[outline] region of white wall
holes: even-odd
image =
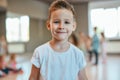
[[[75,10],[76,14],[77,26],[76,32],[85,32],[83,33],[88,34],[88,3],[82,3],[74,5]]]
[[[120,41],[108,41],[107,44],[107,49],[106,47],[107,53],[112,54],[119,54],[120,52]]]
[[[101,1],[91,2],[89,3],[89,7],[90,9],[97,8],[106,8],[119,7],[120,5],[120,0],[115,0],[117,1]]]
[[[21,43],[16,43],[18,44],[8,44],[8,51],[10,54],[13,53],[20,53],[18,54],[23,53],[24,53],[25,49],[25,45]]]

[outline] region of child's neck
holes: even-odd
[[[51,45],[52,49],[58,52],[64,52],[68,50],[70,46],[69,42],[67,41],[57,41],[51,40],[50,43],[50,47]]]

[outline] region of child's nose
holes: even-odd
[[[59,27],[60,29],[64,29],[64,24],[62,23],[60,23]]]

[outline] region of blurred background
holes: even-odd
[[[16,67],[17,69],[21,68],[24,72],[21,74],[12,75],[4,77],[0,77],[0,80],[28,80],[30,74],[31,66],[30,60],[34,51],[35,48],[40,45],[50,40],[51,39],[51,35],[49,31],[47,30],[46,26],[46,22],[48,15],[48,11],[50,3],[54,0],[0,0],[0,39],[2,45],[2,36],[4,36],[4,41],[6,48],[4,54],[5,52],[5,61],[9,63],[10,56],[13,54],[17,55],[16,56]],[[120,21],[120,0],[68,0],[69,2],[73,4],[74,7],[76,12],[77,24],[77,28],[75,32],[75,33],[78,37],[80,32],[84,33],[85,36],[88,36],[92,38],[94,34],[93,28],[97,26],[97,33],[100,40],[101,40],[101,32],[104,32],[105,39],[107,46],[105,46],[105,48],[107,55],[107,60],[104,64],[102,61],[103,60],[102,56],[102,52],[101,45],[99,47],[99,61],[98,65],[93,65],[95,58],[94,54],[93,53],[93,58],[90,62],[89,59],[89,53],[86,51],[84,52],[86,57],[87,62],[86,73],[88,77],[88,80],[120,80],[120,75],[119,77],[120,71]],[[0,54],[1,55],[3,55],[2,48]]]

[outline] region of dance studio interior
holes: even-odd
[[[65,0],[67,1],[71,4],[72,4],[76,13],[76,24],[77,26],[75,31],[74,32],[78,40],[77,40],[79,45],[75,47],[77,47],[83,52],[85,59],[86,62],[85,71],[86,72],[87,80],[120,80],[120,0]],[[29,80],[30,74],[31,74],[32,64],[31,60],[34,52],[37,47],[47,42],[52,39],[51,31],[47,29],[47,25],[46,25],[48,17],[49,12],[48,12],[50,4],[56,0],[0,0],[0,57],[0,66],[4,65],[5,64],[1,64],[3,56],[5,61],[4,61],[6,65],[11,66],[7,64],[9,64],[11,59],[14,59],[15,64],[14,73],[6,74],[3,75],[2,70],[2,68],[0,68],[0,80]],[[98,53],[97,55],[92,51],[93,37],[96,32],[97,36],[99,41],[98,49]],[[88,48],[89,47],[90,47],[91,53],[89,53]],[[94,28],[98,28],[97,29],[95,33],[94,30]],[[95,64],[96,60],[97,58],[97,64]],[[86,79],[82,79],[82,80],[86,80]],[[90,39],[87,38],[89,37]]]

